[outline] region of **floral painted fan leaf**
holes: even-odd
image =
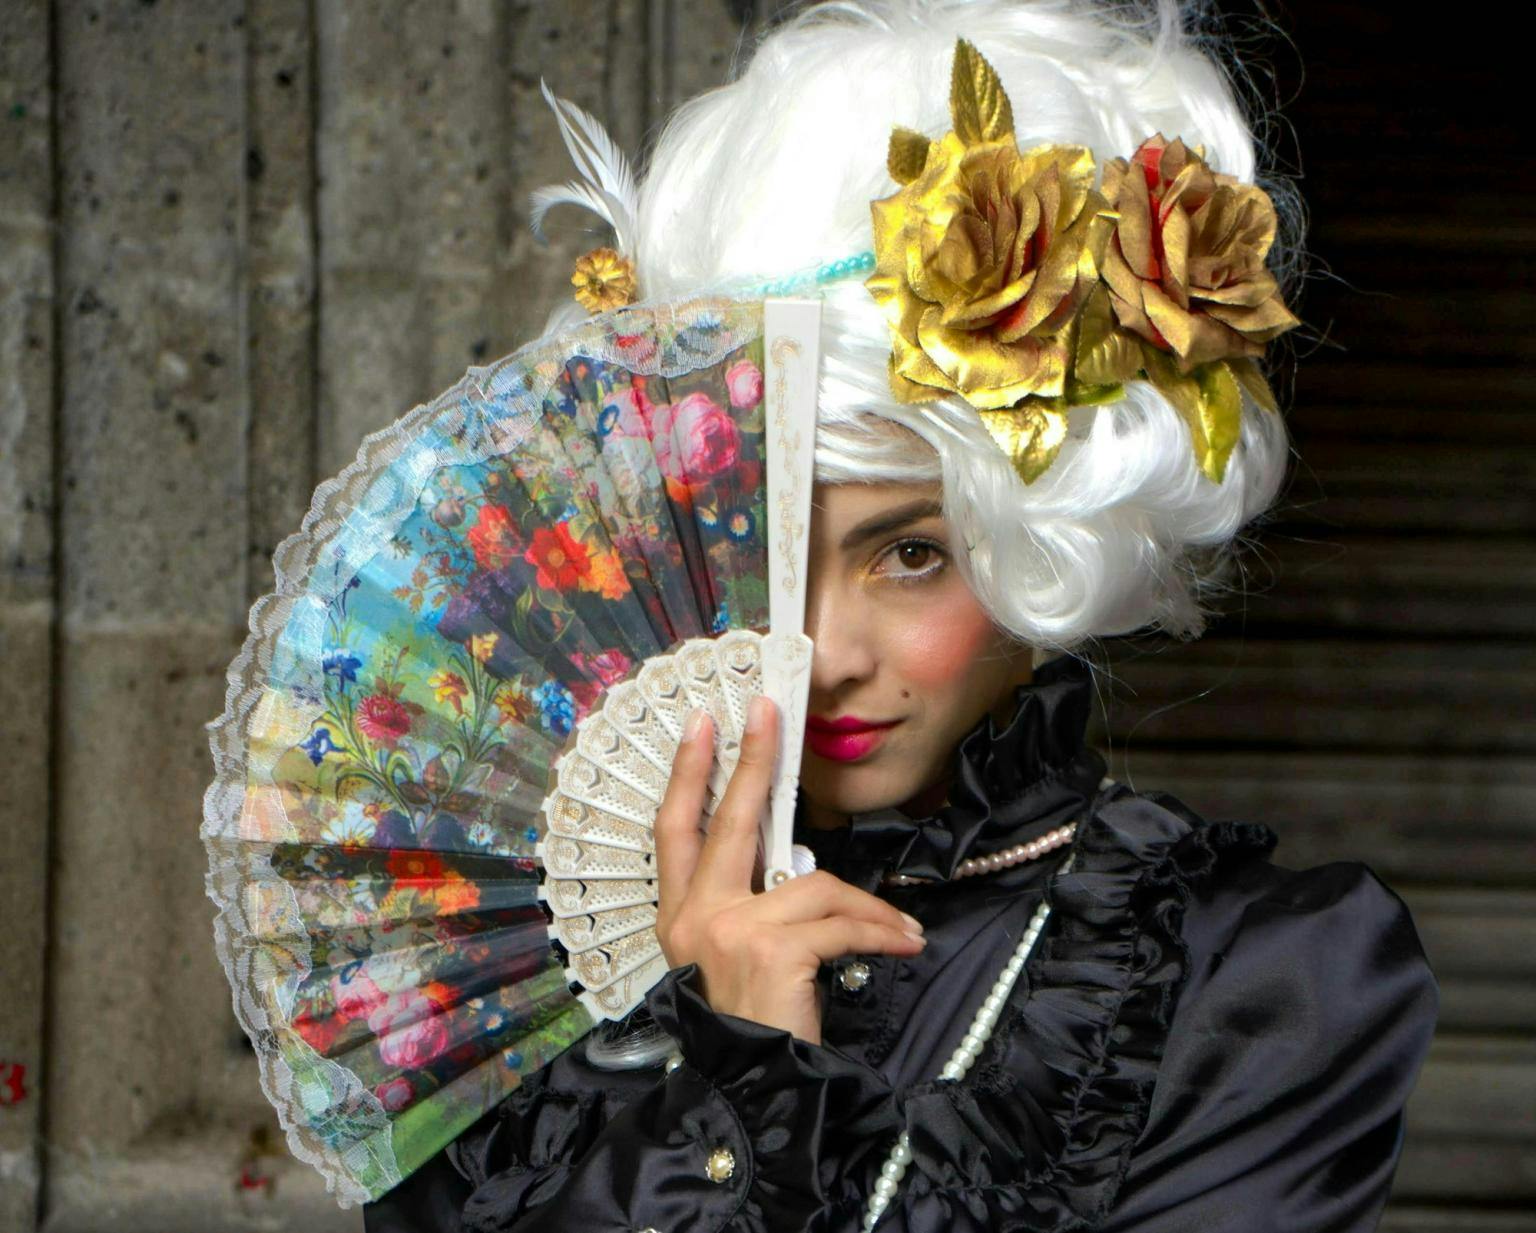
[[[596,1023],[566,973],[574,958],[540,892],[545,798],[562,751],[609,691],[687,640],[768,627],[761,299],[714,298],[620,309],[470,373],[453,388],[365,441],[354,464],[318,489],[302,529],[277,549],[277,589],[252,607],[250,636],[230,669],[225,713],[209,727],[217,775],[206,796],[204,828],[219,954],[293,1152],[318,1167],[344,1207],[389,1190]]]

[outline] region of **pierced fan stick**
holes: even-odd
[[[796,876],[792,839],[811,666],[812,642],[804,632],[808,557],[808,538],[819,381],[821,298],[766,298],[764,305],[769,597],[770,631],[763,648],[762,691],[774,700],[780,714],[779,746],[769,804],[764,813],[760,843],[766,890]]]

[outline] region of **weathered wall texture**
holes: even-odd
[[[350,462],[360,438],[534,334],[593,234],[571,210],[552,217],[553,247],[538,248],[526,228],[526,191],[570,172],[538,78],[600,115],[633,154],[672,103],[723,78],[741,31],[765,20],[770,0],[439,0],[379,5],[353,0],[6,0],[0,7],[0,659],[0,904],[0,1228],[66,1230],[359,1229],[281,1149],[213,952],[197,826],[210,767],[203,724],[217,715],[250,604],[271,585],[271,551],[299,522],[315,484]],[[1536,1227],[1536,968],[1536,675],[1532,395],[1531,231],[1512,178],[1475,175],[1516,145],[1512,120],[1460,126],[1453,104],[1477,70],[1438,67],[1436,92],[1407,92],[1423,69],[1359,54],[1386,36],[1372,7],[1295,4],[1294,32],[1311,79],[1292,110],[1308,165],[1316,250],[1359,289],[1322,283],[1303,307],[1345,347],[1304,361],[1291,417],[1303,462],[1250,584],[1265,590],[1192,647],[1115,647],[1117,694],[1106,733],[1120,777],[1173,791],[1209,816],[1243,816],[1276,826],[1285,864],[1366,859],[1410,901],[1444,989],[1444,1024],[1418,1093],[1388,1229],[1494,1231]],[[1449,134],[1427,176],[1426,133]],[[1455,224],[1445,215],[1444,185],[1458,186]]]

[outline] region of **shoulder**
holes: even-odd
[[[1173,793],[1159,790],[1134,791],[1116,783],[1099,799],[1096,821],[1107,822],[1120,846],[1143,866],[1137,872],[1144,887],[1173,884],[1180,907],[1180,934],[1190,950],[1191,969],[1198,969],[1202,960],[1220,963],[1234,945],[1246,950],[1262,945],[1287,948],[1294,963],[1315,956],[1335,968],[1348,954],[1363,962],[1374,956],[1419,968],[1432,985],[1433,979],[1406,902],[1365,863],[1343,860],[1297,870],[1273,858],[1281,841],[1267,825],[1206,818]]]
[[[1184,977],[1166,1031],[1145,1123],[1138,1136],[1110,1229],[1140,1227],[1150,1213],[1172,1207],[1188,1216],[1204,1201],[1221,1210],[1267,1212],[1262,1228],[1318,1227],[1319,1213],[1302,1209],[1330,1193],[1339,1227],[1366,1228],[1384,1199],[1401,1145],[1402,1112],[1427,1052],[1438,1012],[1438,988],[1405,902],[1365,864],[1348,860],[1297,870],[1272,861],[1269,851],[1227,849],[1227,858],[1209,862],[1204,875],[1189,882],[1177,933]],[[1192,829],[1181,846],[1219,851],[1217,823],[1204,823],[1173,797],[1157,793],[1158,806],[1187,817]]]
[[[1340,982],[1355,980],[1354,995],[1339,1004],[1338,1011],[1364,1011],[1370,994],[1385,995],[1396,990],[1427,1002],[1432,1015],[1438,1000],[1437,985],[1406,902],[1365,863],[1344,860],[1296,870],[1275,861],[1267,854],[1254,853],[1220,865],[1189,896],[1180,933],[1189,953],[1187,994],[1197,996],[1223,971],[1222,985],[1256,982],[1311,998],[1347,990]]]
[[[1099,813],[1122,819],[1120,830],[1157,836],[1156,843],[1142,851],[1144,886],[1171,886],[1184,971],[1181,1007],[1240,987],[1246,997],[1260,985],[1288,998],[1297,1012],[1325,998],[1335,1015],[1371,1014],[1371,1002],[1400,997],[1414,1004],[1419,1016],[1432,1022],[1438,1006],[1438,988],[1406,902],[1365,863],[1341,860],[1298,870],[1274,859],[1279,838],[1266,826],[1237,821],[1207,819],[1173,793],[1155,790],[1135,792],[1116,784]]]

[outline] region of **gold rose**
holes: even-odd
[[[1031,482],[1053,462],[1066,435],[1076,317],[1098,279],[1098,263],[1113,223],[1106,202],[1092,187],[1096,170],[1090,150],[1077,145],[1043,145],[1021,152],[1017,145],[1010,102],[992,65],[965,39],[958,39],[952,60],[950,106],[953,130],[937,140],[898,126],[890,137],[886,163],[893,179],[904,186],[891,196],[871,203],[877,269],[864,285],[885,310],[893,344],[888,375],[895,399],[912,405],[956,393],[969,402],[1025,482]]]
[[[877,269],[865,285],[885,311],[893,343],[888,370],[893,395],[902,403],[920,403],[954,393],[966,399],[1027,484],[1052,464],[1066,435],[1067,407],[1114,401],[1128,380],[1147,379],[1169,399],[1189,426],[1198,464],[1218,484],[1239,434],[1242,392],[1276,415],[1279,409],[1257,362],[1267,342],[1297,325],[1264,263],[1277,231],[1273,203],[1261,189],[1210,170],[1201,151],[1155,136],[1127,160],[1105,164],[1102,192],[1093,191],[1094,159],[1084,147],[1048,144],[1018,151],[1011,106],[992,65],[962,38],[952,62],[950,104],[953,130],[938,140],[899,126],[888,141],[887,168],[902,189],[871,204]]]
[[[1073,371],[1080,382],[1109,388],[1144,375],[1170,401],[1188,425],[1197,462],[1207,477],[1220,484],[1240,433],[1242,391],[1264,410],[1279,414],[1272,391],[1256,362],[1270,340],[1299,324],[1281,300],[1276,280],[1265,264],[1278,227],[1273,202],[1263,190],[1211,170],[1202,153],[1157,135],[1144,142],[1129,161],[1117,158],[1104,165],[1103,192],[1118,216],[1115,232],[1103,255],[1103,280],[1083,307]]]

